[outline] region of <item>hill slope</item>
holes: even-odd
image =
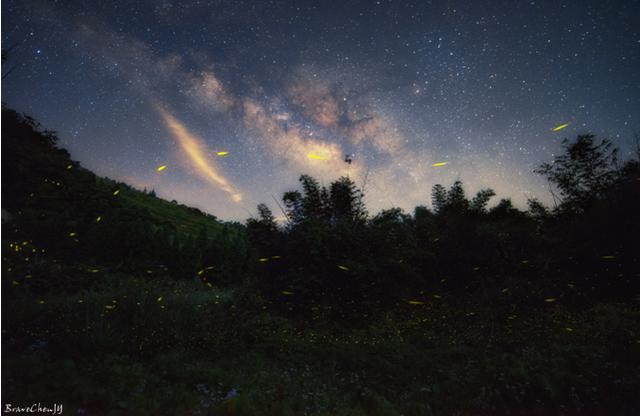
[[[243,225],[235,223],[223,223],[197,209],[164,200],[121,183],[105,178],[100,178],[71,159],[67,151],[56,147],[55,133],[40,129],[34,120],[3,108],[2,119],[3,228],[5,241],[20,243],[25,241],[37,248],[74,262],[84,262],[136,268],[164,265],[173,276],[181,277],[212,261],[222,268],[238,267],[245,249]]]

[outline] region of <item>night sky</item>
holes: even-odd
[[[635,150],[635,134],[640,132],[640,1],[369,1],[310,2],[240,1],[3,1],[2,6],[2,49],[12,48],[1,72],[16,67],[2,82],[2,102],[37,119],[47,128],[58,132],[61,145],[69,150],[73,159],[100,175],[127,182],[138,188],[154,189],[159,196],[195,206],[226,220],[242,220],[255,213],[256,203],[265,202],[278,212],[272,197],[297,187],[300,174],[309,173],[325,184],[347,174],[359,185],[366,183],[366,203],[371,213],[396,205],[410,212],[417,205],[429,205],[431,187],[438,182],[447,186],[460,177],[469,193],[488,186],[523,209],[531,196],[550,203],[546,182],[531,171],[560,151],[560,140],[589,132],[612,139],[624,156]],[[343,161],[345,154],[354,154],[351,166]],[[558,132],[553,128],[570,122]]]

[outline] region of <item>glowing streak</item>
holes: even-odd
[[[230,153],[227,151],[218,151],[220,152],[215,153],[219,156],[223,157],[228,155]]]
[[[307,153],[307,158],[315,160],[328,160],[328,157],[317,155],[313,153],[309,153],[308,155]]]
[[[444,166],[449,162],[439,162],[432,165],[434,167],[439,167]]]
[[[292,295],[295,293],[288,291],[282,291],[281,293],[284,295]]]
[[[613,259],[615,259],[615,256],[611,255],[606,255],[601,257],[603,258],[602,259],[608,260]]]
[[[342,270],[348,271],[350,269],[347,267],[342,265],[338,265],[337,267]]]
[[[544,300],[546,301],[544,302],[551,303],[552,303],[556,301],[556,298],[548,298]]]
[[[168,112],[159,106],[157,106],[157,110],[159,111],[172,135],[178,142],[185,153],[188,157],[196,171],[204,180],[230,194],[233,201],[239,203],[242,199],[242,195],[233,188],[226,178],[219,174],[214,166],[205,158],[206,150],[206,146],[202,140],[188,131],[187,128]]]
[[[552,131],[555,131],[553,132],[559,131],[565,128],[570,125],[570,123],[567,123],[560,125],[553,128]]]
[[[161,165],[163,166],[159,166],[156,170],[158,171],[156,172],[160,172],[166,169],[168,167],[165,165]]]
[[[406,302],[412,305],[423,305],[424,303],[425,302],[414,300],[410,300]]]
[[[265,262],[269,261],[269,258],[265,257],[264,258],[260,258],[259,261],[260,262]]]
[[[113,192],[113,195],[116,196],[120,193],[120,190],[117,190]]]

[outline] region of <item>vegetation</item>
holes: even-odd
[[[558,201],[551,209],[532,199],[526,212],[518,209],[506,198],[491,206],[492,190],[484,189],[469,199],[461,182],[432,188],[431,207],[419,206],[410,214],[396,208],[369,215],[362,192],[345,176],[325,188],[309,175],[300,177],[301,189],[287,192],[282,199],[287,221],[279,225],[266,205],[258,205],[258,217],[241,224],[222,223],[214,217],[90,173],[57,147],[55,133],[41,130],[35,121],[4,108],[2,119],[3,229],[2,241],[3,349],[2,387],[7,401],[61,403],[70,414],[81,408],[86,414],[330,415],[550,414],[631,414],[640,404],[640,337],[638,236],[640,232],[640,160],[619,162],[612,144],[587,135],[565,143],[565,153],[538,169],[549,180]]]

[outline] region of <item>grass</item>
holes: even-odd
[[[113,189],[120,189],[119,197],[126,205],[134,207],[140,208],[146,211],[154,223],[161,224],[171,224],[183,236],[190,236],[194,238],[204,229],[210,238],[221,233],[225,225],[219,222],[215,216],[205,213],[197,209],[156,197],[130,187],[105,178],[96,178],[96,182],[98,187],[105,189],[111,194]]]
[[[92,414],[314,415],[392,415],[548,413],[628,412],[638,403],[634,393],[640,386],[640,312],[625,304],[604,304],[580,311],[566,309],[559,304],[510,315],[496,316],[494,308],[461,307],[445,301],[397,309],[394,313],[385,313],[355,327],[319,320],[309,322],[271,312],[274,306],[258,301],[243,303],[246,296],[192,282],[136,276],[109,275],[77,293],[33,293],[25,286],[3,288],[13,294],[5,297],[3,331],[3,387],[5,396],[16,402],[62,402],[66,409],[84,408]]]

